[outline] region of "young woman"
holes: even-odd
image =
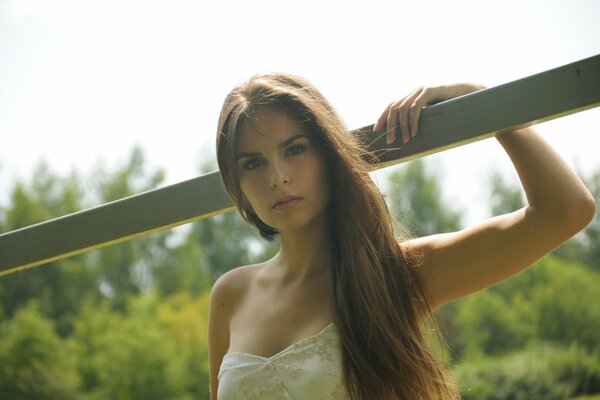
[[[281,246],[278,255],[263,263],[241,267],[224,274],[214,285],[211,295],[209,330],[211,399],[447,399],[460,397],[456,387],[426,344],[422,327],[433,311],[449,301],[489,286],[520,271],[583,228],[595,214],[595,204],[588,190],[557,154],[530,128],[498,135],[497,139],[513,160],[530,204],[522,210],[496,217],[461,231],[414,239],[394,237],[391,219],[381,193],[370,179],[361,144],[354,139],[326,99],[309,82],[295,76],[271,73],[258,75],[231,92],[225,100],[218,125],[217,154],[223,182],[242,216],[268,240],[278,237]],[[463,84],[420,89],[387,107],[373,129],[387,132],[389,142],[408,141],[417,134],[421,107],[481,89],[476,85]]]

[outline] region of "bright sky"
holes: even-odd
[[[33,168],[43,157],[58,174],[75,169],[86,175],[101,158],[110,167],[125,161],[134,144],[143,147],[151,165],[167,170],[167,184],[194,177],[202,161],[214,157],[214,136],[218,113],[224,97],[230,89],[257,71],[274,70],[296,73],[310,80],[331,100],[351,128],[373,123],[386,104],[419,86],[468,80],[492,86],[521,78],[600,53],[600,2],[595,0],[533,1],[331,1],[168,1],[0,0],[0,204],[6,204],[14,180],[29,180]],[[487,199],[486,177],[493,168],[509,171],[506,157],[493,139],[431,156],[443,176],[449,201],[474,210]],[[600,169],[600,108],[539,125],[540,130],[568,161],[585,172]]]

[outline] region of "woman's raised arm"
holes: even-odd
[[[435,308],[449,301],[489,286],[515,274],[546,254],[586,226],[594,216],[595,204],[592,196],[574,172],[544,139],[530,127],[498,135],[497,139],[508,154],[516,169],[527,197],[528,206],[512,213],[495,217],[476,225],[457,232],[430,236],[409,241],[404,244],[422,253],[423,259],[421,270],[425,285],[431,297],[431,306]],[[375,127],[381,129],[399,115],[401,120],[409,120],[409,124],[400,128],[405,140],[417,134],[413,121],[417,121],[422,106],[476,90],[482,87],[471,85],[455,85],[422,89],[393,104],[383,113]]]

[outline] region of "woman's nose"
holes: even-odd
[[[272,166],[271,171],[271,185],[273,188],[288,184],[290,180],[289,173],[285,167],[282,163],[275,162],[270,165]]]

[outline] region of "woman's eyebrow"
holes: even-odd
[[[304,137],[308,138],[308,135],[304,133],[300,133],[292,136],[289,138],[283,141],[279,144],[278,145],[279,148],[284,148],[295,141],[299,139]],[[263,153],[257,152],[241,152],[235,155],[237,156],[235,157],[236,161],[242,158],[250,158],[259,156]]]
[[[242,158],[248,158],[257,157],[261,155],[261,153],[259,152],[243,152],[236,154],[235,159],[236,161]]]
[[[302,133],[294,135],[280,143],[278,146],[279,148],[283,148],[287,146],[297,140],[304,137],[308,138],[308,135],[304,133]]]

